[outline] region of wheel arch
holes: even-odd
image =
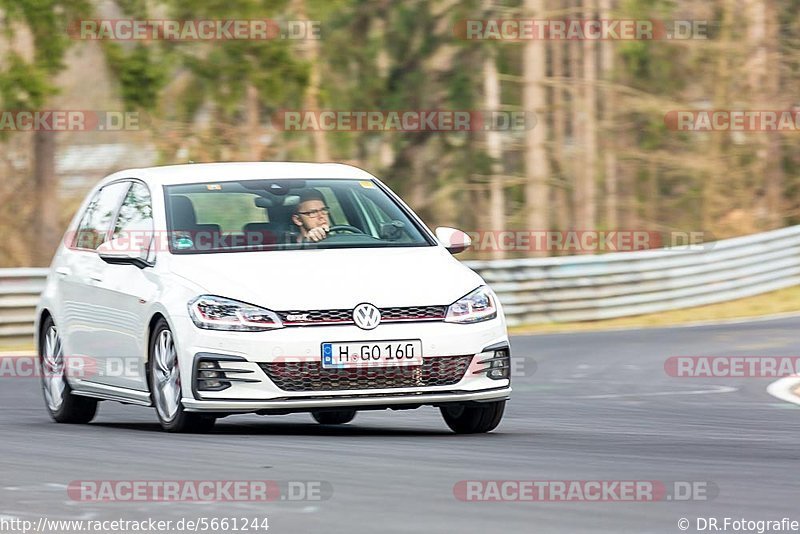
[[[145,362],[147,366],[150,362],[150,346],[152,338],[153,333],[156,325],[159,321],[163,319],[169,326],[169,321],[165,315],[162,312],[158,311],[153,314],[148,323],[146,333],[147,345],[146,358]]]
[[[37,353],[41,351],[41,342],[43,331],[44,325],[48,318],[52,319],[53,316],[49,309],[45,308],[40,310],[35,323],[34,334],[34,347]]]

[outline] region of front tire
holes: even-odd
[[[39,344],[39,360],[41,371],[41,379],[46,408],[52,419],[57,423],[72,424],[87,424],[96,416],[98,400],[74,395],[66,378],[67,368],[63,351],[63,345],[58,331],[52,318],[48,316],[43,323],[41,338]]]
[[[444,420],[450,429],[459,434],[487,433],[495,429],[499,424],[503,415],[506,401],[499,401],[489,403],[473,405],[463,405],[445,406],[439,407]]]
[[[338,425],[347,423],[353,420],[356,415],[356,410],[334,410],[332,411],[318,411],[312,412],[312,417],[319,423],[323,425]]]
[[[213,429],[216,421],[216,417],[195,413],[186,412],[182,403],[182,373],[179,364],[179,360],[172,333],[166,320],[161,318],[157,322],[151,334],[148,371],[148,375],[152,402],[162,429],[169,432],[180,433],[206,433]]]

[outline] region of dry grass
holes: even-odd
[[[509,329],[512,334],[602,330],[617,328],[666,326],[708,321],[764,316],[796,312],[800,314],[800,285],[785,289],[733,301],[705,306],[632,317],[577,323],[557,323],[515,326]]]
[[[34,350],[33,343],[33,339],[28,343],[10,342],[12,343],[6,342],[0,339],[0,353],[9,353],[11,354],[21,352],[28,352]]]

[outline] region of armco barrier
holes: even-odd
[[[46,277],[48,269],[23,268],[21,269],[0,269],[0,338],[5,342],[18,343],[25,343],[32,341],[33,331],[34,313],[40,294],[44,287]]]
[[[800,225],[773,231],[704,244],[695,248],[650,250],[589,256],[466,262],[470,267],[479,272],[498,294],[510,325],[593,320],[644,314],[703,305],[741,298],[800,284]]]
[[[593,320],[645,314],[727,301],[800,284],[800,225],[778,230],[720,241],[688,249],[665,249],[586,256],[464,262],[481,274],[498,294],[510,325]],[[48,269],[0,269],[0,338],[29,341],[33,333],[34,309]]]

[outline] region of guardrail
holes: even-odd
[[[470,267],[480,273],[494,289],[503,305],[509,325],[596,320],[637,315],[723,302],[800,284],[800,225],[773,231],[704,244],[695,248],[654,250],[587,256],[464,262]],[[0,269],[0,339],[27,342],[33,334],[34,309],[44,285],[47,269]]]
[[[510,325],[596,320],[644,314],[703,305],[737,299],[800,284],[800,225],[773,231],[704,244],[693,248],[638,251],[589,256],[466,262],[469,266],[481,274],[497,293]]]
[[[48,269],[40,268],[22,268],[18,269],[0,269],[0,339],[9,343],[23,343],[32,341],[33,333],[34,313],[40,294],[44,287]]]

